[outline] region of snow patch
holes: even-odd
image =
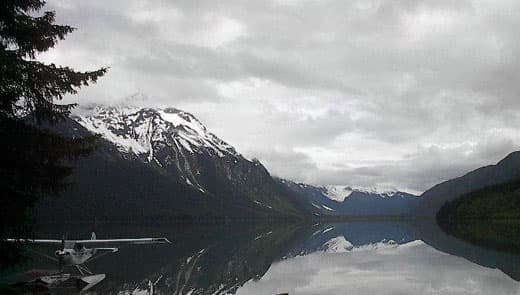
[[[253,202],[258,205],[266,207],[270,209],[272,209],[272,206],[265,204],[257,200],[254,200]]]
[[[348,187],[342,186],[326,186],[324,189],[324,195],[328,198],[335,201],[339,202],[343,202],[352,192]]]
[[[328,228],[324,230],[323,229],[323,233],[326,233],[334,229],[334,226]]]
[[[322,207],[327,210],[330,211],[335,211],[335,210],[323,204],[322,203]]]
[[[118,149],[122,152],[138,154],[142,154],[149,153],[150,145],[143,145],[137,140],[133,138],[122,135],[116,134],[111,130],[106,125],[96,121],[91,118],[78,118],[76,121],[92,133],[100,135],[105,139],[115,144]]]
[[[351,251],[354,247],[352,243],[348,241],[342,236],[340,236],[331,239],[325,243],[322,247],[324,252],[329,253],[342,253],[346,252]]]

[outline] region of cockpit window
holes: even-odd
[[[74,250],[80,250],[84,248],[84,245],[80,243],[75,243],[74,246]]]

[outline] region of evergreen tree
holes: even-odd
[[[66,178],[72,171],[66,164],[69,160],[85,155],[92,149],[92,140],[83,138],[68,138],[52,132],[50,128],[44,128],[62,120],[66,120],[74,104],[61,104],[57,103],[67,94],[75,94],[81,86],[86,86],[105,74],[106,68],[85,72],[78,72],[70,68],[39,62],[36,58],[37,54],[46,51],[75,29],[69,26],[55,24],[55,13],[51,10],[40,13],[46,2],[41,0],[0,0],[0,138],[2,142],[0,146],[0,235],[11,235],[19,233],[20,225],[24,223],[26,210],[42,195],[54,194],[61,191],[67,187]]]

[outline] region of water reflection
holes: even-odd
[[[106,279],[90,291],[99,294],[274,294],[286,292],[293,294],[430,294],[520,294],[520,285],[517,281],[520,262],[519,255],[480,248],[446,235],[435,226],[408,222],[387,222],[380,221],[309,225],[295,224],[248,224],[217,226],[166,226],[144,227],[113,225],[85,226],[71,226],[61,229],[58,233],[69,232],[69,237],[80,238],[94,229],[100,237],[126,237],[144,235],[166,236],[172,240],[172,245],[121,248],[118,253],[96,260],[88,265],[93,272],[106,274]],[[35,257],[24,269],[52,267],[52,263]],[[40,235],[51,238],[59,231],[54,227],[40,229]]]
[[[351,250],[344,253],[321,253],[317,252],[274,263],[266,274],[259,280],[255,282],[251,281],[238,290],[237,294],[277,294],[283,292],[291,294],[518,294],[520,290],[520,284],[504,275],[498,270],[485,268],[458,257],[445,254],[434,249],[421,241],[417,240],[400,245],[379,243],[368,246],[355,247]]]

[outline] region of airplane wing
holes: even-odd
[[[62,244],[63,241],[61,240],[42,239],[41,239],[7,239],[3,241],[12,242],[30,243],[41,244]]]
[[[88,245],[90,246],[98,244],[159,244],[172,243],[166,238],[162,237],[160,238],[141,238],[119,239],[101,239],[79,240],[71,240],[71,242],[85,244],[83,245]]]
[[[137,238],[115,239],[100,239],[78,240],[69,240],[61,241],[63,240],[40,239],[7,239],[4,241],[11,242],[33,243],[36,244],[61,244],[64,242],[68,244],[74,244],[78,243],[86,245],[93,246],[101,244],[160,244],[171,243],[167,238],[161,237],[159,238]]]

